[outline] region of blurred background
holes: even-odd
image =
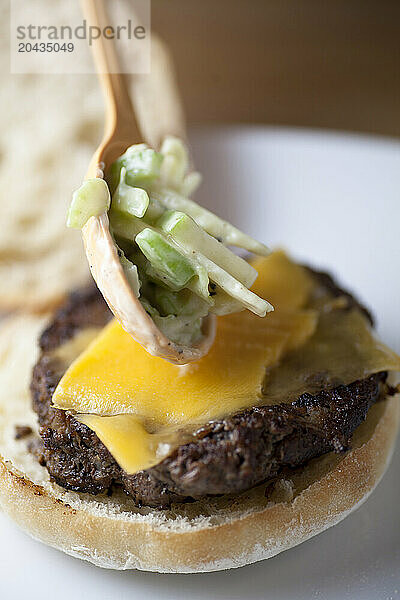
[[[400,0],[217,0],[152,0],[152,27],[168,41],[174,56],[189,123],[245,122],[328,128],[377,133],[392,136],[400,136]]]

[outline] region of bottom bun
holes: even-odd
[[[204,572],[238,567],[271,557],[308,539],[340,521],[361,505],[378,483],[388,465],[394,445],[400,412],[397,399],[392,397],[372,407],[365,422],[354,433],[351,451],[341,455],[331,453],[311,461],[303,467],[281,475],[273,484],[259,486],[245,493],[174,505],[169,509],[138,508],[127,496],[117,490],[112,496],[92,496],[66,491],[50,481],[47,471],[26,451],[26,440],[15,440],[15,425],[29,425],[35,429],[35,416],[31,410],[28,390],[31,368],[37,356],[36,338],[43,325],[43,318],[19,315],[4,322],[0,332],[0,506],[23,529],[35,538],[70,555],[84,559],[102,567],[179,573]]]

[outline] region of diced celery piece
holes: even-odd
[[[194,250],[202,254],[225,270],[247,287],[250,287],[254,282],[257,276],[257,271],[247,262],[233,253],[221,243],[207,233],[190,217],[182,212],[174,211],[167,211],[159,220],[157,224],[163,231],[167,233],[180,245],[186,250],[190,252]]]
[[[214,302],[213,306],[210,307],[210,312],[211,312],[219,316],[240,312],[244,310],[243,304],[236,299],[231,297],[218,286],[217,287],[215,283],[210,285],[215,286],[215,291],[212,291],[213,295],[212,297]]]
[[[180,192],[183,196],[190,197],[197,189],[200,185],[202,181],[202,177],[200,173],[196,171],[192,171],[185,176],[183,181],[180,187]]]
[[[188,259],[169,243],[164,238],[161,234],[149,228],[146,228],[136,236],[135,240],[139,247],[159,276],[168,285],[169,281],[176,287],[184,287],[195,274],[195,271]]]
[[[179,160],[176,156],[172,155],[164,155],[161,171],[161,181],[162,185],[173,188],[179,191],[183,182],[185,174],[185,167]]]
[[[144,270],[148,280],[156,284],[156,287],[163,287],[168,286],[168,290],[169,289],[175,292],[180,291],[183,286],[176,284],[175,280],[168,277],[168,275],[164,273],[160,273],[157,269],[154,268],[148,260]]]
[[[134,243],[136,235],[146,228],[146,223],[140,219],[126,213],[121,213],[112,209],[109,213],[110,225],[113,234],[116,236]]]
[[[197,252],[196,257],[199,263],[207,270],[210,280],[220,286],[228,295],[237,300],[246,308],[258,315],[264,317],[266,313],[272,311],[273,309],[272,305],[249,290],[241,283],[224,270],[204,256]]]
[[[165,315],[171,314],[180,315],[189,315],[198,317],[207,315],[209,309],[208,304],[202,301],[201,299],[188,289],[184,289],[178,292],[172,292],[165,288],[160,287],[155,290],[155,297],[156,303],[161,313]]]
[[[202,316],[194,315],[186,315],[174,316],[176,315],[161,316],[155,307],[151,305],[149,301],[145,298],[140,298],[140,301],[146,311],[151,317],[156,325],[168,338],[177,343],[183,345],[192,345],[198,341],[201,337]]]
[[[143,217],[149,205],[149,197],[146,191],[141,188],[131,186],[126,183],[126,168],[122,166],[121,170],[119,183],[112,197],[112,209],[138,217]]]
[[[133,186],[145,186],[154,181],[160,174],[160,169],[163,158],[161,154],[149,148],[144,144],[130,146],[124,154],[117,159],[111,166],[107,175],[111,191],[113,192],[117,186],[120,178],[120,172],[122,167],[126,167],[126,184]]]
[[[140,296],[140,282],[137,267],[129,260],[124,256],[120,256],[120,262],[122,267],[126,278],[132,290],[137,298]]]
[[[194,270],[195,276],[190,279],[184,287],[192,292],[209,306],[213,306],[214,302],[209,293],[209,278],[206,269],[195,261],[191,265]],[[172,290],[176,292],[182,289],[182,285],[177,285],[175,281],[167,278],[165,273],[161,274],[142,254],[138,255],[135,253],[134,261],[144,272],[149,279],[162,287],[166,285]]]
[[[185,146],[181,140],[175,137],[169,136],[163,141],[160,152],[163,154],[163,161],[160,172],[160,178],[163,185],[180,190],[182,184],[188,167],[188,154]]]
[[[218,239],[225,244],[240,247],[259,255],[269,255],[269,249],[263,244],[255,240],[227,222],[212,213],[191,200],[170,189],[155,187],[151,191],[151,195],[167,208],[170,209],[184,212],[193,218],[199,226],[203,228],[208,233]]]
[[[173,137],[167,137],[163,143],[160,152],[163,154],[164,158],[161,168],[160,177],[161,184],[174,189],[185,196],[189,196],[194,192],[201,182],[201,177],[199,173],[195,172],[187,173],[189,164],[188,153],[185,145],[180,139]]]
[[[209,293],[209,279],[207,271],[203,266],[197,263],[195,267],[196,271],[196,277],[187,284],[187,288],[192,291],[206,302],[211,306],[215,303]]]
[[[144,214],[144,219],[149,225],[154,225],[156,222],[165,211],[165,208],[156,200],[150,197],[150,201],[145,216]]]
[[[184,166],[186,171],[188,164],[188,153],[186,148],[182,140],[176,137],[172,136],[168,136],[163,140],[160,151],[162,155],[172,155],[176,157]]]
[[[84,181],[82,185],[74,192],[68,213],[67,226],[72,228],[81,229],[92,216],[98,216],[109,210],[110,204],[110,192],[107,184],[101,177]]]
[[[184,302],[182,302],[182,298],[178,292],[169,291],[165,288],[161,287],[157,287],[155,291],[155,297],[157,305],[159,309],[162,314],[167,315],[172,314],[177,315],[181,313],[184,307]]]

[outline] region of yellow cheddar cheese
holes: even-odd
[[[58,408],[75,411],[78,419],[93,429],[123,468],[130,473],[146,468],[160,461],[182,439],[182,435],[191,432],[211,419],[219,418],[258,403],[265,371],[274,367],[286,353],[302,345],[316,331],[317,311],[303,309],[312,288],[311,279],[304,269],[293,263],[282,253],[276,253],[260,262],[261,272],[258,290],[262,295],[274,297],[275,312],[262,319],[247,311],[218,318],[216,339],[209,353],[196,363],[185,366],[177,366],[150,355],[124,331],[116,319],[109,323],[66,371],[53,396],[53,404]]]
[[[400,357],[383,343],[376,339],[365,316],[357,308],[337,309],[329,310],[326,304],[325,309],[320,314],[315,334],[307,340],[298,352],[291,353],[284,357],[278,368],[268,373],[263,382],[263,392],[269,402],[280,403],[283,399],[287,402],[293,401],[305,392],[314,394],[324,389],[348,384],[367,377],[371,374],[383,371],[400,372]]]
[[[53,396],[53,404],[58,408],[102,415],[114,415],[124,413],[134,414],[163,426],[192,423],[202,424],[209,419],[223,415],[258,401],[263,375],[266,367],[274,366],[285,352],[303,344],[315,329],[316,321],[316,311],[306,310],[290,313],[278,312],[265,320],[249,313],[241,313],[220,318],[215,342],[207,355],[195,363],[187,366],[176,366],[160,358],[151,356],[125,332],[117,320],[112,321],[69,368],[60,382]]]
[[[400,369],[400,357],[375,340],[365,319],[358,310],[343,310],[347,302],[331,301],[317,293],[318,285],[306,269],[294,263],[282,251],[253,262],[259,273],[254,289],[258,294],[272,299],[276,311],[262,319],[247,311],[218,318],[217,336],[209,354],[194,364],[177,366],[150,355],[124,331],[116,319],[110,322],[67,369],[53,396],[53,406],[75,412],[76,418],[92,429],[127,473],[134,473],[151,467],[163,460],[177,446],[188,441],[196,430],[210,420],[223,417],[254,405],[287,402],[305,392],[317,391],[324,386],[350,382],[376,371]]]
[[[251,289],[258,295],[262,297],[267,297],[275,309],[284,310],[290,310],[300,308],[305,306],[316,284],[313,279],[304,267],[291,261],[284,251],[276,251],[268,257],[257,257],[251,261],[252,266],[257,270],[258,274],[257,278]]]
[[[147,430],[141,419],[135,415],[123,414],[112,416],[101,416],[93,414],[80,414],[75,417],[93,430],[124,470],[129,473],[134,473],[151,467],[165,458],[178,443],[185,439],[180,429],[171,427],[167,431],[158,430],[152,433]]]

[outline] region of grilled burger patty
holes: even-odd
[[[63,374],[64,366],[50,354],[80,330],[92,326],[103,327],[112,316],[97,288],[91,286],[73,293],[66,302],[56,313],[52,322],[40,338],[41,355],[33,371],[31,387],[33,407],[38,416],[40,428],[40,438],[30,445],[42,465],[46,466],[53,480],[66,489],[93,494],[111,492],[113,485],[121,485],[137,504],[155,507],[167,506],[172,502],[181,502],[213,494],[238,493],[277,476],[282,469],[296,467],[313,458],[333,450],[339,452],[347,449],[353,432],[365,418],[370,407],[391,390],[386,383],[386,373],[378,373],[349,385],[321,391],[317,395],[303,394],[293,402],[263,407],[258,406],[221,420],[211,422],[197,432],[194,441],[181,446],[159,464],[145,471],[130,475],[123,471],[94,432],[67,413],[51,406],[52,395]],[[370,318],[369,313],[349,294],[337,287],[329,275],[312,271],[313,275],[335,296],[345,296],[350,306],[356,305]]]

